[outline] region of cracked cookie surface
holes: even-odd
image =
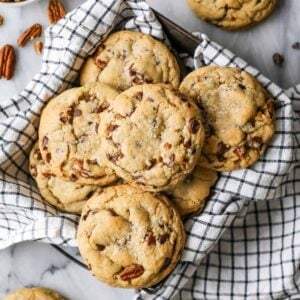
[[[237,30],[247,28],[260,22],[267,18],[272,12],[276,5],[276,0],[225,0],[188,0],[189,5],[198,16],[203,19],[223,28],[231,30]]]
[[[199,163],[202,167],[212,168],[218,171],[230,171],[235,169],[246,168],[256,162],[264,152],[273,135],[275,130],[274,113],[274,101],[267,92],[256,79],[246,72],[235,68],[209,66],[197,70],[189,74],[182,83],[180,89],[187,94],[197,102],[198,106],[202,108],[204,116],[206,120],[206,138]]]
[[[185,180],[177,185],[172,189],[166,192],[169,198],[175,206],[179,212],[181,216],[185,216],[189,214],[196,213],[200,213],[204,207],[205,201],[209,195],[211,187],[214,185],[217,179],[217,172],[211,169],[203,168],[197,165],[194,169],[192,173],[185,178]]]
[[[43,159],[55,175],[80,184],[85,184],[106,185],[116,180],[117,178],[114,172],[108,167],[101,158],[99,152],[101,145],[101,139],[99,139],[98,130],[102,114],[109,108],[114,99],[118,94],[114,89],[107,85],[100,83],[96,83],[82,87],[68,90],[51,100],[45,108],[42,113],[39,130],[39,146]]]
[[[55,291],[46,288],[36,287],[34,288],[25,288],[14,291],[5,296],[4,296],[3,300],[68,300]]]
[[[38,146],[38,143],[36,143],[31,151],[29,161],[29,170],[32,176],[35,180],[41,194],[45,201],[46,201],[62,211],[74,213],[80,213],[82,210],[84,204],[92,195],[100,187],[93,185],[81,185],[75,182],[67,181],[61,178],[54,175],[49,168],[44,162],[42,158],[41,153]]]
[[[178,88],[180,77],[180,72],[179,67],[175,58],[168,48],[161,42],[143,33],[127,31],[120,31],[110,35],[100,46],[96,52],[93,58],[89,58],[82,68],[80,76],[80,81],[82,85],[88,83],[97,82],[104,82],[120,90],[125,90],[134,85],[146,83],[167,83]]]
[[[152,286],[166,277],[175,267],[180,258],[185,242],[185,236],[182,222],[177,211],[163,195],[153,194],[129,185],[120,185],[106,188],[101,192],[93,196],[85,205],[78,228],[77,238],[80,252],[88,267],[96,278],[116,287],[131,288],[139,288]]]
[[[135,86],[119,95],[111,106],[103,115],[100,127],[100,135],[103,142],[102,150],[107,159],[107,164],[116,172],[118,176],[131,183],[139,185],[143,190],[158,191],[166,190],[179,182],[193,170],[200,154],[204,139],[204,129],[200,112],[197,106],[184,95],[166,85],[161,84],[155,85],[150,85]]]

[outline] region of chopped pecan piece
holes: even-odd
[[[139,277],[144,273],[144,269],[142,265],[134,264],[136,265],[132,265],[125,268],[119,273],[120,278],[124,281],[128,281]]]
[[[36,53],[36,54],[40,55],[42,52],[43,46],[43,42],[39,41],[36,41],[34,44],[34,49]]]
[[[234,151],[239,158],[241,160],[245,159],[246,150],[244,146],[241,146],[237,147]]]
[[[101,69],[104,69],[107,65],[108,63],[98,58],[95,60],[96,65]]]

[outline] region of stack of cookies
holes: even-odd
[[[205,67],[189,74],[180,85],[180,72],[176,59],[165,45],[149,36],[140,33],[121,31],[109,36],[100,46],[93,57],[88,59],[82,69],[80,79],[82,87],[71,89],[51,100],[42,112],[39,130],[39,140],[32,150],[30,156],[30,171],[36,182],[44,199],[62,211],[81,214],[77,237],[80,251],[88,267],[97,278],[113,286],[129,288],[149,287],[161,281],[174,269],[184,248],[185,240],[182,217],[200,212],[209,193],[217,178],[217,171],[229,171],[250,166],[263,154],[274,132],[273,101],[262,87],[251,75],[238,69],[219,67]]]

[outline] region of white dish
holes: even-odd
[[[32,3],[35,2],[40,1],[38,0],[23,0],[25,1],[15,2],[1,2],[0,0],[0,7],[19,7],[27,5]]]

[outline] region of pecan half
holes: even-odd
[[[42,52],[43,46],[43,42],[39,41],[36,41],[34,44],[34,49],[36,53],[36,54],[40,55]]]
[[[51,0],[49,1],[48,10],[48,19],[50,24],[52,25],[56,23],[66,15],[66,11],[63,5],[62,4],[59,0]]]
[[[0,79],[3,77],[7,80],[11,79],[14,73],[15,67],[16,58],[14,48],[10,45],[6,44],[8,45],[6,45],[0,49]]]
[[[119,274],[120,278],[124,281],[128,281],[135,278],[139,277],[144,273],[144,269],[142,265],[132,265],[123,269]]]
[[[42,32],[42,28],[41,24],[37,23],[35,24],[34,24],[23,32],[17,41],[18,46],[24,47],[29,41],[41,36]]]

